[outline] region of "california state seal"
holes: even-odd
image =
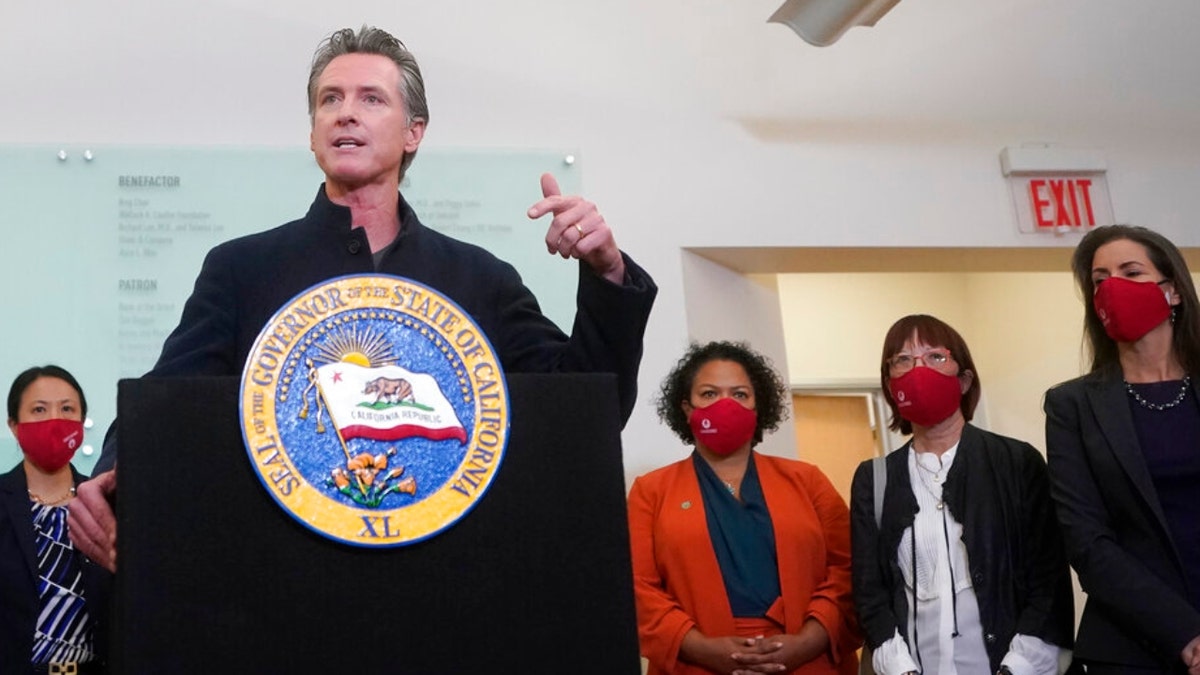
[[[396,276],[354,275],[330,280],[300,293],[273,316],[261,331],[246,362],[241,381],[241,424],[248,456],[264,487],[286,512],[312,530],[334,540],[366,547],[389,547],[414,543],[438,534],[465,516],[484,495],[501,467],[509,431],[508,393],[499,359],[478,324],[449,298],[422,284]]]

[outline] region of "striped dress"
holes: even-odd
[[[66,524],[67,510],[66,506],[48,506],[33,501],[32,507],[39,575],[37,585],[39,601],[39,613],[35,633],[31,664],[47,664],[53,662],[88,662],[94,659],[94,639],[91,619],[87,611],[79,562],[68,536]]]

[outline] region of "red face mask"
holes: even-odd
[[[889,380],[889,390],[896,403],[899,415],[911,423],[926,427],[939,423],[951,416],[960,404],[962,393],[959,379],[955,376],[944,374],[932,368],[926,367],[916,367],[903,375]]]
[[[747,408],[731,398],[723,398],[703,408],[694,408],[689,417],[689,425],[697,442],[719,455],[729,455],[752,439],[757,426],[757,414],[755,410]]]
[[[55,472],[68,464],[82,442],[84,434],[82,421],[57,418],[34,422],[17,423],[16,428],[16,435],[19,445],[26,456],[34,465],[47,472]]]
[[[1170,317],[1171,307],[1164,292],[1157,283],[1138,282],[1119,277],[1109,277],[1097,286],[1093,301],[1094,307],[1109,337],[1117,342],[1134,343]]]

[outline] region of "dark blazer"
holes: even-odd
[[[0,476],[0,673],[29,673],[35,628],[39,608],[36,589],[38,571],[32,513],[23,465],[19,464],[12,470]],[[80,561],[88,610],[96,624],[95,645],[98,656],[103,658],[106,652],[106,621],[111,575],[76,552]],[[72,468],[76,483],[87,478]]]
[[[1190,604],[1182,566],[1139,444],[1121,375],[1117,372],[1092,374],[1055,386],[1045,396],[1047,450],[1052,489],[1070,560],[1088,597],[1079,627],[1075,655],[1080,659],[1143,667],[1182,669],[1181,649],[1200,633],[1200,613]]]
[[[480,324],[507,372],[608,372],[617,374],[622,420],[629,418],[636,398],[643,335],[657,290],[650,276],[626,255],[626,284],[616,285],[598,276],[580,262],[576,318],[569,337],[540,312],[539,305],[514,268],[482,248],[459,241],[424,226],[410,206],[398,194],[398,211],[402,229],[396,241],[387,249],[376,271],[364,230],[351,227],[351,210],[328,201],[323,184],[305,217],[270,230],[225,242],[208,252],[178,325],[167,339],[151,377],[239,375],[261,329],[282,306],[313,285],[344,275],[377,273],[402,276],[430,286],[450,298]],[[96,473],[113,467],[116,453],[111,427]]]
[[[986,648],[993,672],[997,670],[1015,634],[1029,635],[1064,648],[1071,648],[1074,612],[1069,570],[1054,518],[1045,464],[1040,452],[1027,443],[984,431],[967,423],[963,430],[957,455],[944,483],[944,501],[954,518],[962,524],[972,582],[978,601]],[[887,477],[881,525],[876,527],[872,461],[861,463],[852,482],[851,508],[853,596],[868,645],[875,649],[897,631],[905,637],[912,608],[896,556],[904,530],[911,526],[919,509],[909,478],[908,463],[911,443],[887,456]]]

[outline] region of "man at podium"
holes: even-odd
[[[426,284],[449,296],[481,325],[508,372],[611,372],[617,375],[623,420],[633,411],[644,331],[657,289],[651,277],[618,248],[612,231],[592,201],[562,194],[550,173],[541,177],[542,198],[528,209],[528,218],[553,215],[544,240],[549,254],[580,260],[576,317],[570,337],[547,319],[513,267],[480,248],[453,239],[424,226],[398,190],[404,173],[414,159],[430,119],[422,76],[415,58],[396,38],[381,29],[365,27],[336,31],[316,49],[309,79],[310,147],[326,178],[306,216],[271,230],[226,242],[209,251],[178,325],[166,341],[150,377],[238,375],[261,328],[278,309],[303,289],[331,278],[354,273],[395,274]],[[92,560],[115,570],[115,519],[109,502],[116,489],[115,423],[108,434],[93,480],[81,484],[69,520],[72,541]]]

